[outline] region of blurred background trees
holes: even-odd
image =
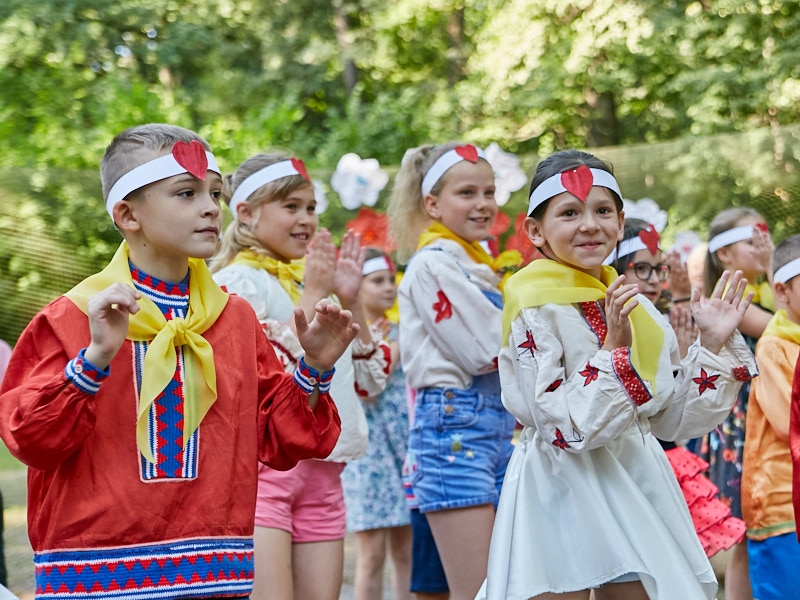
[[[520,156],[529,171],[540,157],[563,147],[589,148],[615,162],[626,196],[653,198],[670,212],[670,227],[705,229],[709,217],[730,204],[752,204],[763,211],[778,235],[797,230],[800,117],[800,2],[769,0],[704,0],[696,2],[641,0],[392,0],[18,0],[3,0],[0,15],[0,171],[4,175],[0,214],[0,337],[14,340],[29,313],[107,260],[119,240],[101,205],[97,165],[110,138],[129,125],[153,121],[172,122],[198,131],[210,141],[223,169],[230,170],[251,153],[280,146],[303,158],[313,174],[327,181],[339,158],[349,151],[396,167],[408,146],[460,138],[484,146],[494,141]],[[321,219],[336,232],[351,216],[331,194],[331,206]],[[525,206],[523,189],[503,208],[512,216]]]

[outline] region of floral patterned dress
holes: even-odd
[[[406,396],[405,376],[403,370],[398,366],[391,375],[385,391],[378,396],[363,402],[369,430],[368,453],[362,458],[348,463],[342,474],[342,478],[347,512],[347,529],[354,532],[407,525],[411,522],[406,504],[401,472],[407,449],[408,435],[408,406]],[[389,336],[390,341],[397,340],[398,326],[392,324]]]

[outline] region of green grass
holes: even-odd
[[[22,470],[25,469],[25,465],[12,456],[6,446],[0,441],[0,471]]]

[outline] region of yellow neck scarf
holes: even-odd
[[[617,273],[611,266],[603,266],[600,280],[570,267],[549,259],[537,259],[513,275],[508,281],[504,291],[503,330],[503,344],[507,345],[512,322],[523,308],[541,306],[549,303],[562,305],[599,300],[605,297],[607,286],[616,279]],[[631,360],[638,373],[654,387],[659,357],[664,339],[664,330],[640,304],[630,314],[633,341],[631,351]]]
[[[748,283],[744,292],[745,297],[751,290],[754,294],[752,302],[759,305],[772,312],[775,310],[774,297],[772,290],[768,282],[765,281],[759,284]]]
[[[305,272],[305,258],[294,260],[288,263],[272,258],[261,252],[257,252],[251,249],[244,249],[239,252],[231,263],[263,269],[277,278],[280,285],[289,295],[293,304],[297,304],[302,293],[302,284]]]
[[[503,279],[498,287],[502,290],[505,282],[512,273],[507,269],[518,267],[522,264],[522,256],[515,250],[502,252],[497,258],[492,257],[478,242],[468,242],[438,222],[434,222],[419,236],[417,250],[421,249],[437,239],[442,238],[457,242],[474,262],[487,265]]]
[[[226,304],[229,297],[213,280],[204,261],[200,259],[189,259],[189,309],[186,317],[166,320],[157,306],[144,295],[137,301],[141,310],[130,316],[127,340],[150,342],[144,360],[137,419],[137,444],[140,452],[151,463],[155,461],[148,444],[148,414],[153,401],[166,387],[174,376],[177,361],[176,346],[185,346],[184,358],[186,371],[183,444],[195,432],[217,398],[215,365],[212,346],[201,335],[215,323]],[[116,282],[133,286],[128,260],[130,251],[127,243],[123,242],[106,268],[83,281],[65,294],[86,315],[89,298]],[[197,375],[198,363],[203,377]]]
[[[765,328],[762,335],[769,335],[778,337],[800,344],[800,325],[792,321],[788,318],[783,308],[775,313]]]

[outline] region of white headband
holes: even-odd
[[[383,255],[366,260],[363,266],[362,275],[365,276],[383,270],[395,271],[394,265],[388,256]]]
[[[458,147],[446,152],[435,161],[424,176],[421,187],[422,195],[424,197],[428,195],[447,170],[464,160],[477,164],[478,157],[487,160],[482,149],[470,144],[456,146]]]
[[[221,172],[212,153],[205,150],[204,146],[197,139],[189,143],[176,141],[170,154],[165,155],[145,163],[131,170],[117,180],[109,192],[106,202],[107,213],[113,217],[113,210],[114,206],[132,192],[149,184],[177,175],[188,172],[199,179],[205,180],[207,171],[211,170],[221,175]]]
[[[237,206],[242,202],[246,201],[256,190],[269,183],[288,176],[298,175],[309,181],[308,174],[302,161],[295,158],[274,163],[256,172],[249,176],[238,186],[233,195],[229,204],[230,209],[234,217],[238,220],[237,211]]]
[[[619,254],[616,247],[612,252],[603,262],[604,265],[609,265],[615,261],[618,256],[621,257],[627,256],[641,250],[650,249],[640,237],[638,236],[621,241],[618,246]],[[658,250],[661,249],[659,243]]]
[[[621,200],[622,196],[617,181],[612,174],[602,169],[590,168],[582,164],[580,167],[554,175],[542,182],[531,194],[529,200],[528,217],[540,205],[551,198],[563,192],[569,192],[585,203],[592,186],[598,186],[605,187],[615,192]]]
[[[752,239],[753,235],[753,224],[748,226],[736,227],[725,231],[711,238],[708,243],[708,252],[711,254],[722,248],[737,242]]]
[[[794,277],[800,274],[800,258],[797,258],[784,265],[775,272],[773,278],[774,283],[786,283]]]

